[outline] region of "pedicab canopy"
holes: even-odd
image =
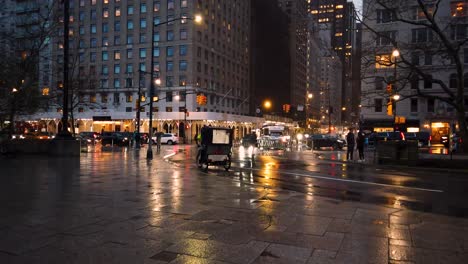
[[[209,127],[205,127],[201,129],[202,140],[202,144],[206,145],[217,144],[232,145],[233,134],[233,130],[229,128]]]

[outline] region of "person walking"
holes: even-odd
[[[361,161],[365,161],[364,153],[365,137],[364,133],[361,131],[359,131],[358,134],[356,141],[357,148],[359,153],[359,160]]]
[[[355,137],[353,133],[353,128],[349,128],[349,131],[346,137],[347,145],[347,160],[353,160],[353,156],[355,143]]]

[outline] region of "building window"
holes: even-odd
[[[159,72],[160,70],[160,66],[159,62],[154,62],[153,65],[153,71],[155,72]]]
[[[187,31],[186,29],[181,29],[180,32],[180,39],[182,40],[186,40],[188,38]]]
[[[159,57],[160,55],[160,49],[157,47],[156,46],[153,50],[153,57]]]
[[[395,10],[391,9],[377,9],[377,23],[387,23],[392,22],[396,20],[396,14]]]
[[[84,35],[85,34],[85,30],[84,26],[80,26],[79,29],[79,33],[80,35]]]
[[[103,11],[102,15],[104,18],[108,18],[109,16],[109,12],[108,8],[104,8]]]
[[[432,87],[432,75],[426,75],[424,79],[424,88],[427,89],[431,89]]]
[[[390,54],[383,54],[381,55],[377,55],[375,60],[376,60],[375,68],[378,69],[389,68],[393,66],[392,60]]]
[[[126,102],[128,102],[128,103],[133,101],[133,95],[129,93],[127,94],[126,95]]]
[[[160,40],[160,36],[159,32],[155,32],[153,36],[153,42],[159,42]]]
[[[458,84],[457,79],[457,74],[453,73],[454,74],[450,74],[449,79],[449,87],[452,88],[456,89]]]
[[[172,87],[173,85],[173,76],[167,76],[166,79],[166,86],[168,87]]]
[[[121,56],[120,51],[114,51],[114,60],[120,60]]]
[[[139,69],[141,72],[145,72],[146,70],[146,64],[143,62],[139,64]]]
[[[106,88],[106,90],[109,86],[109,83],[107,79],[101,79],[101,88]]]
[[[411,103],[410,108],[411,112],[413,113],[418,112],[418,99],[416,98],[411,98],[410,105]]]
[[[120,79],[114,79],[114,88],[120,88]]]
[[[188,1],[186,0],[181,0],[180,3],[180,7],[183,8],[184,8],[188,7]]]
[[[172,57],[174,54],[173,48],[172,46],[168,46],[166,49],[166,56],[168,57]]]
[[[85,15],[84,11],[80,11],[79,14],[79,21],[84,21],[85,19]]]
[[[114,100],[113,98],[114,103],[119,103],[120,101],[120,94],[118,93],[114,93]]]
[[[412,75],[410,78],[410,83],[411,89],[415,89],[415,90],[419,88],[419,77],[416,75]]]
[[[139,53],[140,60],[141,59],[146,58],[146,48],[140,48]]]
[[[106,46],[105,47],[109,46],[109,44],[108,37],[103,37],[102,40],[102,46]]]
[[[132,30],[134,28],[133,23],[133,21],[132,20],[128,20],[127,23],[127,28],[128,30]]]
[[[121,28],[120,23],[120,21],[115,21],[114,26],[114,31],[116,32],[120,32]]]
[[[431,42],[433,39],[433,31],[427,28],[419,28],[417,29],[412,29],[412,43],[420,43]]]
[[[155,12],[159,12],[160,10],[160,2],[154,2],[153,5],[153,11]]]
[[[179,70],[182,71],[186,71],[187,69],[187,62],[186,60],[183,60],[179,61]]]
[[[140,13],[142,13],[142,14],[147,12],[147,10],[146,3],[141,3],[140,6]]]
[[[166,107],[166,112],[172,112],[173,110],[173,108],[171,107]]]
[[[90,103],[96,103],[97,102],[96,98],[96,94],[95,93],[91,93],[90,96]]]
[[[126,73],[133,73],[133,64],[132,63],[128,63],[126,67]]]
[[[91,48],[95,48],[97,45],[97,39],[95,38],[91,38],[90,41],[90,46]]]
[[[132,107],[126,107],[126,112],[132,112]]]
[[[129,15],[133,15],[134,13],[134,7],[131,5],[130,4],[127,8],[127,14]]]
[[[133,79],[131,78],[126,78],[125,85],[125,87],[129,88],[133,87]]]
[[[173,10],[174,8],[174,0],[167,0],[167,9],[169,10]]]
[[[172,30],[168,30],[167,33],[167,41],[173,41],[174,39],[174,34]]]
[[[154,17],[153,20],[153,24],[156,25],[160,24],[160,18],[158,17]]]
[[[140,39],[139,38],[140,42],[141,43],[145,43],[146,41],[146,34],[144,33],[140,33],[140,37],[139,35]]]
[[[166,91],[166,102],[172,102],[173,98],[172,93],[172,91],[168,91],[167,93]]]
[[[108,59],[108,52],[106,51],[102,51],[102,61],[107,61]]]
[[[431,54],[428,52],[426,52],[425,55],[425,65],[432,65],[432,54]]]
[[[141,29],[145,29],[147,27],[146,18],[141,18],[140,21],[140,27]]]
[[[468,25],[466,24],[457,24],[451,26],[451,32],[450,32],[452,41],[453,40],[464,40],[467,38],[468,32],[467,34],[468,29]]]
[[[97,28],[95,24],[91,24],[90,26],[90,30],[92,34],[96,34],[97,30]]]
[[[187,55],[187,46],[185,45],[180,45],[179,48],[179,54],[180,56],[184,56]]]
[[[115,64],[114,67],[114,72],[115,74],[119,74],[120,72],[120,64]]]
[[[121,13],[121,11],[120,7],[115,7],[115,17],[120,17]]]
[[[90,52],[90,62],[95,62],[96,60],[96,52]]]
[[[106,93],[101,93],[101,103],[107,103],[108,101],[108,94]]]
[[[376,45],[379,46],[383,46],[392,45],[392,42],[395,41],[397,33],[397,31],[386,31],[384,32],[379,32],[376,39]]]
[[[417,52],[412,52],[411,55],[411,63],[414,65],[419,65],[419,53]]]
[[[382,99],[374,99],[374,105],[375,103],[374,109],[375,107],[374,111],[377,112],[382,112],[382,103],[383,103]]]
[[[91,18],[91,20],[96,20],[97,15],[96,10],[91,10],[90,16]]]
[[[467,16],[467,14],[468,2],[464,1],[455,1],[450,3],[450,9],[452,18],[453,17],[463,17]]]
[[[382,77],[376,77],[375,80],[375,89],[378,90],[383,90],[384,82],[384,78]]]
[[[132,35],[128,35],[127,38],[127,44],[133,44],[133,36]]]
[[[431,98],[428,98],[427,101],[427,112],[433,113],[435,109],[435,99]]]
[[[166,71],[173,71],[173,62],[171,61],[167,61],[166,64]]]

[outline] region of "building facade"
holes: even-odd
[[[468,104],[468,72],[465,68],[468,64],[468,47],[465,40],[468,36],[468,24],[467,15],[468,3],[464,1],[441,1],[437,10],[435,20],[440,28],[444,28],[443,33],[447,40],[454,45],[462,44],[457,55],[465,69],[464,76],[464,95],[451,98],[450,95],[457,92],[457,78],[455,61],[449,55],[439,36],[424,25],[427,21],[424,11],[415,4],[404,1],[395,1],[389,6],[378,5],[375,0],[365,0],[364,5],[364,14],[370,15],[363,20],[363,52],[362,69],[363,73],[362,88],[362,122],[365,129],[377,131],[390,131],[394,130],[407,131],[430,131],[434,142],[440,141],[441,136],[446,135],[457,129],[456,111],[452,105],[448,104],[446,100],[459,100],[464,101],[465,109]],[[429,2],[425,4],[427,14],[434,14],[436,6]],[[405,23],[397,18],[403,18],[413,23]]]
[[[162,83],[156,86],[155,95],[159,100],[152,103],[156,129],[178,133],[185,127],[193,133],[202,121],[242,121],[248,118],[241,118],[249,112],[250,36],[250,0],[233,1],[165,0],[132,1],[128,0],[115,1],[101,0],[72,0],[70,4],[70,85],[73,117],[77,120],[74,128],[78,131],[133,131],[135,127],[136,99],[141,98],[141,131],[148,131],[149,95],[151,80],[151,71]],[[32,117],[48,120],[48,130],[53,130],[58,124],[63,109],[61,95],[63,63],[63,30],[58,29],[58,37],[53,39],[51,62],[52,73],[44,73],[44,79],[51,75],[49,82],[50,98],[49,111]],[[206,96],[206,104],[199,104],[196,99],[198,94]],[[193,19],[195,15],[202,15],[202,24],[197,24]],[[151,66],[151,55],[154,61]]]

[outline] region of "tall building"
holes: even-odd
[[[72,108],[77,130],[82,131],[133,131],[135,127],[136,100],[139,90],[142,101],[141,105],[142,131],[148,131],[149,93],[152,70],[157,78],[161,80],[161,85],[156,87],[155,94],[159,100],[153,106],[155,129],[183,133],[182,127],[190,127],[192,133],[202,124],[194,121],[214,120],[225,121],[248,120],[242,116],[249,113],[250,37],[250,0],[234,1],[169,0],[165,1],[153,0],[144,1],[72,0],[70,4],[70,85],[72,96]],[[59,29],[60,36],[53,39],[52,66],[53,70],[50,95],[57,95],[56,103],[50,105],[49,112],[37,116],[54,120],[46,122],[49,129],[53,131],[59,119],[63,107],[60,102],[63,60],[62,34]],[[204,19],[200,25],[191,20],[197,13]],[[206,104],[197,102],[197,95],[206,95]],[[150,65],[152,55],[155,63]],[[154,50],[150,49],[154,41]]]
[[[269,100],[272,104],[271,109],[263,109],[265,111],[278,112],[282,110],[282,105],[291,104],[292,97],[291,90],[291,59],[289,51],[290,44],[289,39],[289,21],[287,16],[278,5],[277,0],[252,0],[251,39],[251,89],[250,100],[251,114],[256,114],[257,109],[262,110],[262,102]]]
[[[370,14],[364,17],[363,40],[363,61],[362,70],[363,74],[362,87],[362,122],[365,129],[377,131],[391,131],[396,130],[413,132],[423,130],[431,132],[433,143],[439,141],[443,135],[447,135],[458,128],[457,113],[454,106],[447,102],[458,102],[465,107],[465,114],[468,104],[468,70],[457,75],[457,69],[454,58],[450,54],[438,35],[419,23],[428,23],[425,14],[417,4],[406,1],[394,1],[387,9],[371,0],[364,0],[364,14]],[[468,37],[467,25],[468,11],[468,1],[440,1],[435,12],[435,6],[430,3],[425,3],[426,9],[429,14],[435,13],[438,25],[442,29],[447,41],[455,46],[461,44],[457,57],[465,67],[468,63],[468,45],[465,41]],[[457,80],[457,76],[464,79],[464,88]],[[400,17],[412,22],[406,23],[401,21],[396,18]]]
[[[319,30],[330,36],[330,48],[334,50],[340,59],[342,64],[341,83],[341,103],[343,110],[340,119],[343,120],[342,124],[346,126],[352,126],[357,119],[359,113],[354,111],[359,104],[351,99],[357,96],[352,93],[360,88],[358,87],[353,87],[353,74],[357,74],[353,70],[359,63],[360,59],[357,55],[356,48],[357,45],[356,40],[356,17],[354,4],[345,0],[318,0],[316,1],[310,1],[310,10],[314,23],[319,24]]]
[[[289,35],[290,43],[289,50],[291,62],[290,61],[291,70],[290,89],[291,97],[291,104],[297,112],[295,118],[298,120],[305,120],[304,107],[306,103],[307,73],[307,26],[308,22],[307,17],[308,4],[306,0],[279,0],[278,3],[282,10],[288,15],[289,21]]]

